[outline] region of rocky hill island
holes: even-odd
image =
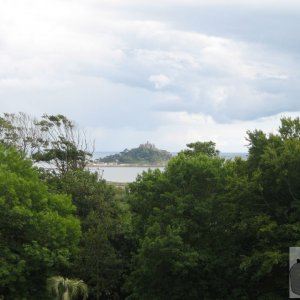
[[[100,158],[96,160],[97,163],[101,163],[119,165],[123,164],[138,165],[164,165],[172,157],[171,153],[165,150],[161,150],[155,147],[155,145],[148,142],[144,144],[141,144],[138,148],[134,148],[130,150],[126,149],[118,154],[110,155],[103,158]]]

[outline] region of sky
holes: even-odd
[[[260,129],[275,133],[283,116],[298,117],[300,110],[299,92],[300,88],[300,1],[278,0],[127,0],[0,0],[0,113],[22,111],[38,117],[44,113],[65,115],[87,131],[94,138],[97,151],[120,151],[149,141],[159,148],[174,151],[183,150],[188,142],[213,140],[222,152],[247,152],[246,130]]]

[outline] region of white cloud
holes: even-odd
[[[285,0],[284,2],[280,0],[262,0],[264,1],[256,0],[251,1],[247,0],[212,0],[208,1],[204,0],[152,0],[151,2],[146,0],[97,0],[84,0],[90,3],[97,4],[102,6],[111,7],[120,7],[128,6],[132,7],[147,6],[147,7],[152,6],[172,6],[176,5],[181,6],[185,5],[186,6],[202,7],[213,6],[226,6],[233,7],[231,6],[249,7],[275,9],[292,9],[299,8],[300,6],[298,2],[293,0]],[[77,2],[81,2],[83,0],[77,0]]]
[[[170,78],[162,74],[158,74],[160,75],[152,75],[149,77],[149,81],[153,83],[156,89],[161,89],[169,85],[172,81]]]
[[[185,148],[187,143],[198,141],[215,141],[217,149],[223,152],[248,152],[246,137],[247,130],[252,131],[256,129],[260,129],[267,133],[276,133],[280,123],[280,119],[284,116],[289,116],[294,117],[298,116],[300,112],[286,112],[270,117],[258,119],[254,121],[240,121],[227,124],[221,124],[217,123],[209,116],[201,114],[189,114],[185,112],[177,112],[175,113],[167,113],[162,116],[165,122],[158,127],[151,130],[145,130],[136,128],[126,127],[115,129],[97,128],[89,128],[97,142],[96,149],[100,151],[120,151],[126,148],[133,148],[148,140],[162,149],[166,149],[170,151],[179,151]]]
[[[201,28],[185,26],[174,18],[166,19],[160,12],[167,14],[169,8],[177,7],[186,23],[190,16],[183,10],[187,7],[202,10],[219,6],[227,13],[226,6],[231,5],[247,14],[248,8],[270,13],[275,10],[279,13],[285,10],[300,14],[299,5],[294,1],[244,1],[160,0],[147,1],[125,0],[84,0],[38,1],[0,0],[0,99],[3,111],[8,110],[13,111],[25,110],[38,114],[46,111],[68,114],[84,125],[92,127],[99,138],[108,140],[112,136],[116,136],[105,149],[112,150],[119,143],[148,139],[179,149],[192,140],[215,138],[224,149],[232,147],[241,148],[244,131],[262,118],[272,116],[284,111],[300,111],[300,104],[297,100],[299,93],[299,66],[298,57],[264,42],[263,38],[247,39],[248,31],[241,40],[234,35],[213,34]],[[232,19],[232,27],[239,29],[241,20]],[[264,124],[275,124],[279,119],[262,120]],[[248,27],[255,28],[255,19]],[[299,50],[296,43],[294,49]]]

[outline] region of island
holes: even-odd
[[[165,165],[168,160],[172,157],[171,153],[165,150],[161,150],[157,148],[154,144],[152,144],[147,141],[147,143],[143,144],[136,148],[130,149],[131,150],[126,149],[118,154],[111,155],[101,158],[96,159],[96,163],[101,163],[119,165],[129,165],[127,164],[134,165],[154,165],[156,166],[161,165]]]

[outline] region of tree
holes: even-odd
[[[4,113],[3,117],[0,118],[0,139],[3,143],[11,146],[15,146],[16,148],[24,153],[30,157],[39,150],[42,145],[42,142],[44,138],[44,134],[39,129],[36,125],[37,119],[23,112],[19,112],[18,114],[10,113]]]
[[[132,271],[127,282],[127,286],[131,291],[130,299],[156,300],[169,299],[211,299],[208,290],[211,283],[207,281],[208,271],[208,263],[214,258],[210,240],[215,231],[212,213],[218,193],[222,192],[222,183],[227,173],[224,164],[224,160],[214,155],[217,151],[208,151],[206,146],[213,147],[212,143],[203,144],[205,151],[197,151],[202,147],[202,143],[197,143],[198,148],[194,150],[184,151],[169,161],[165,172],[155,171],[150,171],[138,177],[137,181],[129,185],[129,202],[132,212],[133,228],[137,241],[137,247],[133,260]]]
[[[93,152],[92,145],[87,139],[85,132],[79,129],[73,121],[62,115],[43,115],[40,120],[36,119],[25,113],[13,114],[5,113],[0,119],[0,139],[1,143],[10,146],[14,146],[36,162],[47,162],[55,166],[57,172],[64,173],[70,170],[83,169],[87,164]]]
[[[54,277],[50,277],[47,281],[47,287],[50,293],[55,296],[57,300],[67,300],[78,299],[79,295],[80,297],[81,295],[83,300],[87,299],[88,295],[88,288],[86,284],[81,280],[64,278],[60,276],[52,276]]]
[[[130,292],[130,299],[155,300],[172,299],[285,299],[288,287],[288,247],[300,244],[300,149],[299,120],[283,119],[278,134],[268,134],[261,131],[248,132],[249,150],[249,160],[235,159],[226,161],[216,156],[216,151],[209,146],[213,143],[192,143],[192,149],[183,151],[169,161],[165,172],[150,171],[138,177],[137,181],[129,185],[129,202],[132,214],[133,233],[136,239],[136,247],[133,256],[131,273],[127,281],[127,287]]]
[[[62,115],[48,115],[46,114],[42,116],[42,120],[36,123],[36,125],[45,136],[42,142],[43,144],[43,148],[32,156],[37,161],[52,162],[60,173],[65,173],[70,170],[84,169],[88,162],[88,160],[92,155],[91,149],[89,149],[90,145],[87,140],[85,132],[77,129],[75,123]]]
[[[72,204],[70,197],[62,194],[50,193],[46,185],[39,178],[38,172],[32,168],[32,163],[21,154],[12,148],[6,148],[0,145],[0,295],[4,295],[6,299],[44,299],[46,278],[57,272],[65,272],[70,266],[70,261],[77,251],[81,232],[79,220],[73,216],[75,208]]]
[[[282,118],[281,121],[281,125],[279,129],[280,136],[285,140],[290,139],[298,139],[299,141],[300,135],[300,118],[298,117],[294,119],[288,118]]]
[[[207,142],[198,142],[186,144],[189,149],[184,150],[183,153],[186,155],[196,155],[200,153],[205,154],[209,156],[217,156],[219,155],[219,151],[214,147],[216,146],[214,142],[211,141]]]
[[[251,240],[251,248],[244,251],[241,266],[246,274],[251,278],[250,283],[252,297],[267,295],[271,299],[281,299],[286,297],[286,281],[288,277],[288,247],[300,244],[300,225],[299,221],[300,213],[299,201],[300,197],[300,150],[299,117],[293,120],[289,118],[283,118],[278,133],[268,135],[258,131],[248,134],[248,139],[250,143],[247,177],[247,181],[255,188],[256,192],[244,202],[240,213],[244,216],[240,221],[239,230]]]
[[[113,187],[108,185],[105,181],[99,178],[98,174],[80,170],[70,171],[58,177],[53,175],[48,181],[54,191],[71,195],[73,203],[77,206],[76,215],[80,218],[82,226],[82,237],[78,254],[75,260],[72,276],[81,278],[88,284],[91,299],[117,299],[122,297],[121,285],[124,280],[123,277],[128,267],[129,261],[128,262],[129,251],[127,248],[128,242],[125,236],[127,230],[126,219],[128,211],[124,204],[123,200],[115,197],[115,191]]]

